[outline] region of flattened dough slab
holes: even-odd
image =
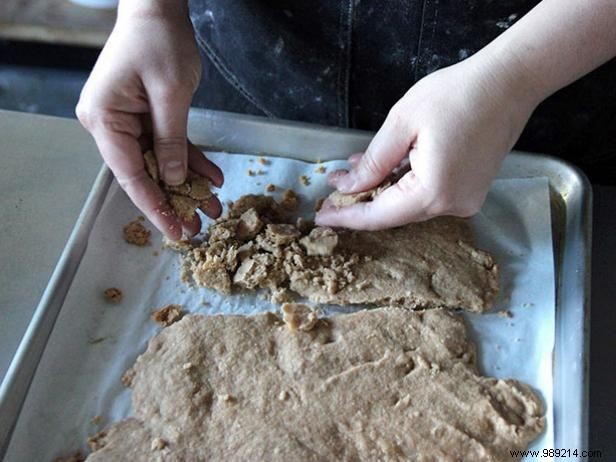
[[[483,312],[489,310],[498,291],[498,269],[490,255],[473,247],[468,220],[450,217],[441,217],[426,222],[410,224],[400,228],[378,231],[347,231],[339,235],[339,247],[341,251],[370,257],[361,260],[352,268],[356,279],[333,295],[318,285],[292,280],[291,289],[317,303],[354,304],[398,304],[413,308],[432,308],[436,307],[459,308],[474,312]]]
[[[516,381],[480,377],[475,370],[475,351],[460,317],[444,310],[413,311],[384,308],[321,320],[311,332],[291,331],[276,315],[236,316],[190,315],[156,335],[126,377],[133,390],[133,412],[135,417],[113,425],[94,438],[94,451],[87,461],[248,461],[253,460],[296,461],[397,461],[406,460],[429,461],[512,461],[509,450],[523,450],[545,427],[540,399],[526,386]]]

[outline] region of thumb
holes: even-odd
[[[166,94],[159,97],[155,95],[150,96],[153,137],[153,147],[163,181],[169,185],[179,185],[185,181],[187,172],[187,160],[188,154],[187,133],[188,112],[191,98],[179,100],[177,94],[173,96]]]
[[[408,154],[414,137],[408,116],[402,113],[398,106],[394,106],[388,115],[385,121],[370,143],[365,153],[347,174],[329,177],[331,182],[341,193],[352,193],[364,191],[379,185]]]

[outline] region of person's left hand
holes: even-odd
[[[470,216],[478,212],[485,198],[491,182],[506,155],[514,145],[538,101],[531,88],[523,82],[511,78],[505,68],[500,71],[497,63],[476,62],[471,58],[453,66],[434,72],[418,82],[393,106],[384,123],[364,153],[350,157],[351,170],[333,172],[329,177],[329,183],[343,193],[356,193],[376,187],[408,156],[412,169],[395,184],[377,196],[374,201],[361,203],[338,209],[326,201],[316,216],[316,225],[372,230],[397,226],[416,221],[422,221],[439,215]]]

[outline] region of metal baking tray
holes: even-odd
[[[499,173],[498,178],[548,177],[551,194],[551,215],[556,276],[556,306],[554,362],[553,370],[554,438],[555,448],[576,448],[580,452],[588,447],[588,357],[590,302],[591,196],[590,184],[583,174],[574,167],[558,159],[538,154],[513,152],[506,159]],[[305,160],[329,160],[345,158],[351,153],[365,149],[373,133],[213,111],[192,109],[189,118],[189,134],[192,142],[204,148],[229,152],[260,153],[277,156],[288,156],[291,152],[295,158]],[[86,249],[90,232],[103,203],[112,180],[111,172],[104,166],[98,176],[38,306],[0,387],[0,459],[4,457],[29,388],[69,288]],[[579,456],[576,460],[587,460]]]

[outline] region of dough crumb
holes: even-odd
[[[316,227],[311,230],[309,234],[300,240],[300,245],[305,249],[307,254],[311,256],[317,255],[322,256],[327,256],[332,255],[338,243],[338,234],[330,228],[324,227]]]
[[[255,174],[256,174],[254,170],[250,169],[249,168],[246,172],[247,175],[250,176],[255,176]]]
[[[264,156],[260,156],[258,159],[258,162],[263,165],[269,165],[271,162],[263,157]]]
[[[100,415],[96,415],[90,419],[90,423],[93,425],[97,425],[101,423],[102,418]]]
[[[116,304],[120,303],[122,301],[123,295],[122,291],[118,288],[112,287],[113,288],[109,288],[104,291],[104,296],[107,301]]]
[[[270,183],[271,184],[267,184],[266,189],[265,187],[266,192],[275,192],[276,190],[276,186],[274,184]]]
[[[181,319],[183,313],[181,305],[175,304],[169,304],[164,307],[156,310],[152,312],[151,319],[158,324],[164,327],[168,327],[175,322]]]
[[[151,445],[151,450],[154,451],[158,451],[164,449],[167,445],[167,443],[162,438],[158,437],[152,440]]]
[[[306,175],[301,175],[300,178],[300,182],[305,186],[309,186],[311,182],[310,183],[310,178]]]
[[[513,314],[508,310],[500,310],[498,313],[499,316],[506,318],[512,318],[513,316]]]
[[[141,222],[143,221],[143,217],[140,217],[135,220],[130,222],[123,227],[123,233],[124,239],[127,243],[142,247],[150,245],[151,231],[146,228]]]
[[[315,173],[323,174],[326,173],[327,169],[325,166],[321,165],[315,169]]]
[[[345,194],[335,191],[330,194],[328,198],[329,202],[335,207],[340,208],[363,202],[370,202],[378,195],[388,188],[394,183],[393,178],[387,179],[378,186],[372,189],[362,192],[350,194]]]
[[[284,401],[288,399],[289,395],[287,391],[285,390],[282,390],[278,396],[278,400],[280,401]]]
[[[283,320],[289,328],[289,329],[293,331],[297,330],[306,332],[311,330],[318,324],[318,316],[314,308],[308,305],[299,303],[286,303],[282,305],[281,310],[283,314]]]
[[[283,192],[280,205],[285,211],[293,212],[297,210],[299,200],[297,195],[294,190],[288,189]]]
[[[321,197],[315,201],[314,208],[313,207],[314,212],[318,212],[320,211],[322,207],[324,202],[325,202],[325,198]]]

